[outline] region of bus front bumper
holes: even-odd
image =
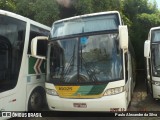
[[[47,99],[48,105],[50,110],[61,111],[105,111],[109,112],[126,111],[127,109],[127,105],[126,94],[127,93],[123,92],[122,93],[114,95],[108,96],[104,96],[100,98],[94,99],[75,99],[61,98],[58,96],[54,96],[47,94]]]

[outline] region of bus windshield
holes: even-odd
[[[74,83],[72,84],[87,83],[98,83],[105,82],[122,79],[123,76],[122,71],[123,73],[122,66],[122,51],[119,47],[119,44],[118,33],[111,33],[109,34],[103,34],[87,36],[83,36],[79,37],[63,39],[61,40],[51,41],[49,44],[48,55],[47,60],[48,58],[47,66],[48,70],[47,75],[47,82],[50,82],[56,84],[65,84],[70,83],[68,84]]]
[[[67,36],[74,35],[78,35],[82,33],[87,33],[100,31],[111,30],[117,30],[120,23],[119,24],[118,14],[108,14],[106,15],[89,16],[87,17],[79,17],[75,19],[66,20],[62,22],[58,22],[54,23],[51,32],[51,38],[54,38]]]
[[[160,30],[154,30],[156,31],[152,31],[152,55],[153,67],[153,71],[155,76],[160,76]]]

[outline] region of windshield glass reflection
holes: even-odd
[[[49,44],[48,59],[48,64],[49,68],[47,73],[48,77],[47,81],[49,82],[53,82],[54,84],[59,83],[63,84],[68,83],[76,83],[74,84],[83,83],[88,83],[105,82],[115,80],[122,79],[122,52],[119,47],[118,38],[118,34],[101,34],[103,35],[98,35],[86,36],[68,39],[54,41]]]

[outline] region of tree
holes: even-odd
[[[134,26],[136,27],[134,29],[137,31],[133,34],[136,35],[135,38],[134,42],[135,46],[134,44],[135,49],[140,50],[138,51],[137,52],[137,61],[139,61],[139,65],[142,69],[143,66],[142,66],[144,62],[143,63],[143,58],[142,54],[143,56],[144,44],[145,40],[149,39],[148,38],[148,35],[150,28],[159,26],[160,24],[160,14],[158,13],[150,14],[145,13],[137,15],[137,21]]]
[[[44,0],[46,1],[40,0],[19,0],[21,1],[17,1],[17,13],[22,15],[39,22],[45,24],[49,26],[51,26],[54,21],[58,19],[59,19],[59,10],[57,2],[54,0]]]
[[[106,11],[115,10],[121,11],[122,7],[122,3],[121,5],[122,2],[119,0],[75,0],[76,2],[75,1],[73,6],[75,7],[76,13],[77,15],[90,13]]]
[[[41,23],[43,23],[47,25],[51,26],[54,21],[58,19],[59,19],[59,10],[57,2],[54,0],[37,0],[34,5],[33,11],[34,10],[36,15],[35,16],[35,20]]]
[[[0,0],[0,9],[6,10],[14,12],[16,11],[16,7],[15,0]]]
[[[94,12],[98,12],[109,11],[117,10],[117,11],[121,12],[122,8],[122,2],[119,0],[94,0],[92,1],[94,8]]]
[[[123,3],[123,13],[130,22],[129,31],[130,29],[129,33],[130,39],[133,45],[136,55],[137,67],[140,68],[144,68],[144,59],[143,54],[144,48],[143,50],[144,42],[148,37],[148,33],[150,28],[159,25],[156,23],[159,23],[157,19],[159,19],[158,16],[160,13],[157,8],[156,5],[156,3],[152,4],[147,1],[149,0],[124,0]]]
[[[77,1],[73,3],[75,4],[73,5],[76,11],[76,15],[80,15],[90,13],[94,12],[93,11],[94,5],[93,7],[92,0],[75,0]]]
[[[34,20],[35,12],[34,14],[33,8],[34,2],[31,0],[20,0],[16,2],[17,10],[16,8],[16,13],[20,14],[21,15],[29,18]]]
[[[68,17],[71,17],[75,15],[79,15],[97,12],[115,10],[119,11],[122,17],[125,24],[128,25],[130,39],[132,43],[135,50],[137,62],[138,64],[138,68],[144,68],[143,53],[144,40],[146,40],[148,36],[149,29],[152,27],[157,26],[160,24],[160,11],[158,10],[156,0],[152,3],[149,2],[149,0],[1,0],[0,3],[0,8],[6,10],[12,11],[44,24],[51,26],[54,21],[60,19]]]

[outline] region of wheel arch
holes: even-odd
[[[43,95],[45,95],[45,89],[43,85],[39,85],[39,86],[32,87],[32,89],[30,89],[30,90],[27,94],[26,108],[26,112],[27,111],[29,110],[29,106],[28,108],[29,104],[30,97],[34,91],[38,91],[42,92]]]

